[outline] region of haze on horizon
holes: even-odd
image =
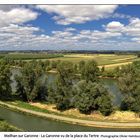
[[[140,5],[0,5],[0,50],[124,50],[140,50]]]

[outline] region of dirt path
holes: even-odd
[[[93,121],[87,120],[83,120],[72,118],[67,117],[63,116],[59,116],[57,115],[44,113],[31,110],[27,109],[26,109],[12,105],[5,103],[1,101],[0,102],[1,105],[5,105],[10,108],[13,109],[14,109],[24,112],[34,115],[38,116],[52,119],[57,120],[63,121],[64,122],[68,122],[74,124],[79,124],[87,126],[101,127],[112,128],[140,128],[140,123],[131,123],[133,122],[129,123],[109,122]]]
[[[114,64],[102,65],[98,67],[101,68],[104,66],[106,68],[114,67],[124,65],[131,64],[133,62],[124,62],[122,63],[118,63]]]

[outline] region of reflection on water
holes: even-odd
[[[108,91],[113,95],[113,99],[114,105],[120,105],[121,103],[121,92],[117,84],[117,81],[113,79],[102,79],[101,81],[105,87],[105,89],[106,87]]]

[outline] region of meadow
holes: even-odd
[[[69,61],[75,63],[79,63],[81,60],[86,61],[91,60],[95,60],[98,64],[99,68],[100,67],[104,66],[109,69],[116,67],[117,66],[124,65],[134,62],[132,61],[140,60],[136,55],[124,55],[108,54],[67,54],[62,57],[50,59],[48,60],[55,61],[59,61],[57,60],[64,61]]]
[[[49,54],[45,52],[35,53],[23,53],[13,52],[15,53],[10,53],[0,54],[0,59],[4,58],[12,60],[21,60],[28,61],[35,60],[39,60],[46,61],[44,60],[57,61],[66,61],[73,62],[75,64],[79,63],[81,60],[86,61],[91,60],[95,60],[98,64],[99,67],[105,66],[107,69],[111,69],[117,66],[124,65],[128,64],[134,62],[132,61],[140,60],[140,58],[137,57],[137,55],[131,54],[118,54],[120,55],[114,54],[77,54],[71,53],[65,54],[59,53]]]
[[[26,60],[41,59],[47,59],[61,57],[62,59],[63,55],[61,54],[52,54],[42,53],[44,52],[40,53],[18,53],[14,52],[16,53],[10,53],[0,54],[0,55],[1,60],[3,58],[15,60]]]

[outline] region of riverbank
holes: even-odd
[[[121,111],[117,110],[112,113],[108,116],[106,116],[102,115],[99,111],[92,112],[91,114],[84,114],[80,113],[78,109],[74,108],[63,111],[57,110],[56,105],[52,104],[48,104],[40,102],[32,102],[28,104],[32,105],[33,107],[37,107],[44,110],[48,110],[49,112],[54,113],[58,115],[75,118],[78,119],[94,121],[111,122],[125,122],[123,123],[130,122],[128,123],[136,122],[140,122],[140,118],[135,112],[129,111]]]
[[[130,128],[128,129],[133,128],[140,128],[140,122],[132,122],[128,123],[127,121],[127,123],[121,122],[113,122],[97,121],[85,120],[73,118],[70,118],[65,116],[61,116],[53,114],[46,113],[35,111],[28,109],[22,108],[15,105],[13,105],[0,101],[0,105],[13,110],[29,114],[30,115],[32,115],[44,118],[56,120],[69,123],[73,124],[77,124],[85,126],[89,126],[104,128]]]

